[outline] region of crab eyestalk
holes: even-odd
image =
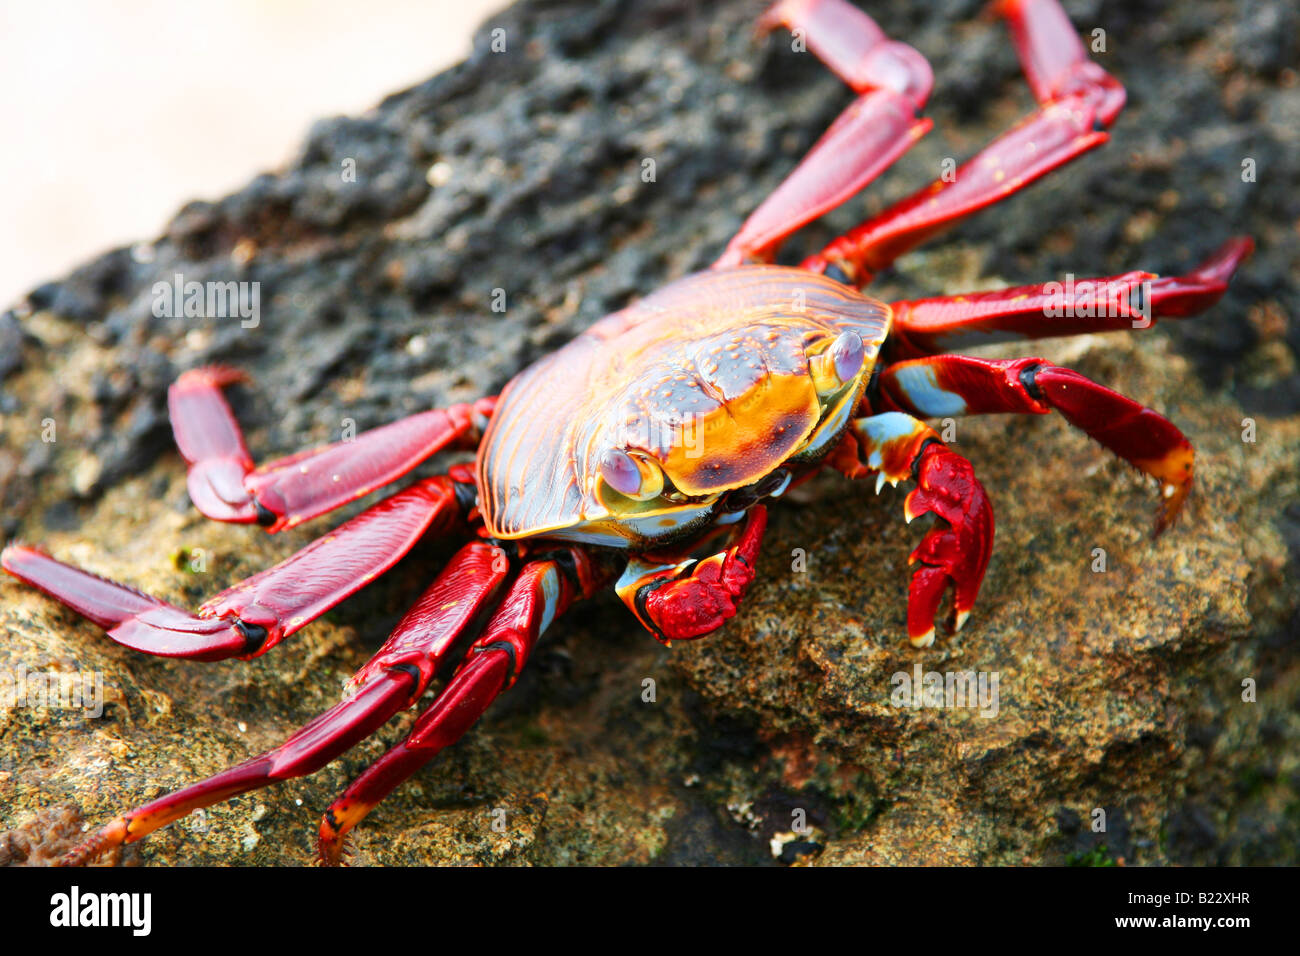
[[[601,457],[599,467],[601,478],[608,487],[621,496],[637,501],[646,501],[656,499],[664,490],[664,475],[658,464],[639,455],[634,455],[619,449],[609,449]]]
[[[842,333],[823,351],[809,359],[809,366],[815,386],[819,394],[825,396],[838,390],[856,378],[861,371],[865,360],[865,347],[859,333],[850,330]]]

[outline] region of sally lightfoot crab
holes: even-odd
[[[1037,358],[992,361],[951,352],[971,344],[1146,327],[1159,318],[1184,318],[1217,302],[1252,242],[1232,238],[1187,275],[1166,278],[1139,271],[1062,286],[1052,283],[960,296],[882,303],[859,291],[899,255],[1104,142],[1126,99],[1120,83],[1090,60],[1056,0],[1000,3],[1039,108],[956,170],[868,220],[795,268],[772,264],[786,237],[860,191],[931,127],[921,115],[932,85],[931,68],[915,49],[887,38],[868,16],[842,0],[795,0],[772,7],[759,26],[789,28],[858,95],[803,160],[743,225],[712,269],[680,280],[600,321],[568,345],[524,370],[494,399],[423,412],[340,443],[255,466],[221,390],[241,376],[227,367],[193,368],[171,385],[170,415],[194,504],[208,517],[282,531],[397,481],[441,449],[475,449],[476,461],[412,483],[281,562],[217,595],[193,613],[58,561],[34,548],[14,543],[3,551],[3,568],[103,627],[115,642],[147,653],[209,661],[260,656],[392,567],[425,535],[462,535],[469,538],[348,686],[344,698],[279,747],[114,819],[65,857],[76,864],[217,801],[320,768],[416,702],[438,678],[441,688],[406,738],[365,771],[323,815],[318,846],[323,862],[339,862],[345,835],[391,790],[464,733],[515,679],[544,630],[573,603],[610,584],[645,627],[663,642],[702,637],[732,617],[753,578],[766,520],[765,502],[828,466],[852,478],[916,482],[904,503],[905,517],[936,516],[912,557],[907,636],[918,648],[932,643],[940,601],[951,587],[955,627],[971,614],[993,549],[993,509],[970,464],[946,445],[925,419],[989,413],[1057,413],[1160,484],[1156,534],[1173,524],[1193,483],[1193,447],[1166,418],[1078,374]]]

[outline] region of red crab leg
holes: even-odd
[[[246,449],[241,431],[220,389],[245,378],[240,371],[225,367],[206,367],[185,372],[169,389],[169,410],[176,442],[189,467],[188,486],[193,503],[205,515],[219,521],[261,524],[274,533],[327,512],[399,478],[445,446],[476,442],[482,425],[493,409],[493,399],[423,412],[357,435],[354,439],[291,455],[255,468]]]
[[[1152,273],[1134,271],[1117,276],[1024,286],[988,292],[891,303],[895,319],[890,340],[891,355],[902,358],[931,354],[1016,338],[1032,339],[1151,326],[1157,318],[1183,318],[1207,309],[1222,297],[1235,270],[1254,248],[1252,239],[1238,236],[1222,245],[1193,271],[1185,276],[1158,277]]]
[[[948,179],[940,178],[839,238],[803,263],[801,267],[862,287],[899,256],[967,216],[1006,197],[1108,139],[1104,129],[1112,123],[1126,102],[1121,84],[1088,58],[1083,46],[1057,0],[1009,0],[996,6],[1007,19],[1017,53],[1040,108],[960,167]]]
[[[942,355],[910,360],[887,366],[878,383],[883,404],[923,417],[1002,413],[1045,414],[1054,409],[1106,448],[1160,482],[1162,497],[1155,524],[1156,536],[1172,524],[1193,484],[1193,447],[1175,425],[1157,413],[1069,369],[1057,367],[1039,358],[988,360],[956,355]]]
[[[699,638],[717,629],[735,614],[739,603],[753,579],[766,522],[766,509],[759,504],[750,508],[728,548],[702,560],[674,556],[644,555],[633,558],[615,587],[619,596],[643,625],[661,642]]]
[[[557,559],[540,559],[526,563],[498,609],[466,654],[463,663],[432,704],[420,715],[408,737],[370,766],[323,814],[318,843],[319,860],[326,865],[340,864],[347,835],[381,800],[444,749],[458,741],[501,693],[511,687],[543,631],[577,599],[589,596],[599,580],[584,551],[570,547]]]
[[[915,418],[895,411],[855,420],[827,462],[853,479],[877,475],[877,493],[886,482],[894,484],[911,477],[918,485],[904,500],[904,517],[908,523],[924,513],[934,513],[939,520],[909,557],[909,564],[918,564],[909,587],[908,634],[912,646],[923,647],[934,643],[935,617],[941,599],[951,582],[954,589],[954,630],[959,630],[967,620],[975,602],[992,553],[994,521],[991,505],[969,462],[946,447],[930,427]]]
[[[416,701],[460,637],[473,631],[498,594],[509,570],[500,550],[480,541],[464,546],[397,626],[384,646],[361,673],[367,676],[343,701],[312,720],[281,745],[229,769],[120,816],[63,857],[60,865],[82,865],[113,846],[135,841],[190,812],[278,781],[311,774],[369,735],[399,711]]]
[[[427,479],[378,503],[274,567],[258,573],[213,597],[194,614],[128,587],[58,561],[28,546],[10,545],[0,557],[4,569],[101,626],[116,643],[145,653],[209,661],[259,656],[391,568],[436,523],[440,534],[462,517],[453,481],[445,476]]]
[[[933,84],[932,70],[914,48],[888,38],[868,15],[842,0],[784,0],[770,9],[758,23],[762,33],[782,24],[806,38],[809,48],[860,96],[837,118],[801,162],[745,222],[714,267],[719,268],[754,261],[771,261],[785,238],[805,224],[836,207],[864,188],[933,126],[930,120],[918,118]]]

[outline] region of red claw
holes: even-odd
[[[647,614],[667,641],[694,639],[711,633],[736,614],[737,606],[754,577],[754,570],[729,553],[712,556],[699,563],[693,576],[674,581],[651,593],[646,602]]]
[[[908,560],[922,565],[913,574],[909,595],[908,634],[913,647],[932,645],[935,634],[934,621],[938,606],[950,580],[955,586],[954,605],[955,629],[962,627],[974,604],[991,555],[994,532],[992,507],[969,462],[939,443],[930,444],[920,453],[916,488],[905,498],[904,513],[909,523],[920,514],[933,513],[944,522],[930,529]]]
[[[736,613],[739,604],[756,575],[755,567],[766,522],[766,509],[760,505],[751,508],[734,544],[725,550],[696,562],[686,562],[675,567],[668,565],[634,583],[623,596],[638,617],[657,638],[666,643],[703,637],[720,627]]]

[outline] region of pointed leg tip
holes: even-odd
[[[923,633],[918,635],[909,635],[909,641],[912,647],[920,649],[933,645],[935,638],[935,629],[932,627]]]
[[[346,865],[346,842],[336,837],[327,838],[323,834],[317,845],[316,864],[321,867],[326,868],[340,867]]]
[[[961,630],[969,618],[971,612],[969,608],[965,610],[958,610],[955,615],[954,630],[959,631]]]
[[[1231,237],[1210,254],[1195,270],[1197,274],[1209,274],[1225,282],[1229,280],[1238,267],[1251,256],[1255,248],[1255,243],[1253,237],[1246,235]]]
[[[344,796],[334,802],[325,813],[321,822],[317,843],[317,861],[320,866],[327,867],[347,866],[354,852],[352,829],[375,807],[376,802]]]
[[[126,843],[129,832],[129,820],[125,817],[118,817],[59,858],[55,865],[59,867],[83,867],[100,857],[105,853]]]
[[[1162,482],[1160,490],[1160,501],[1156,513],[1152,534],[1153,539],[1160,537],[1176,523],[1183,509],[1184,504],[1191,490],[1191,481],[1181,484]]]
[[[1170,514],[1167,510],[1162,508],[1157,511],[1151,534],[1152,539],[1156,540],[1162,537],[1175,523],[1177,519],[1177,513]]]

